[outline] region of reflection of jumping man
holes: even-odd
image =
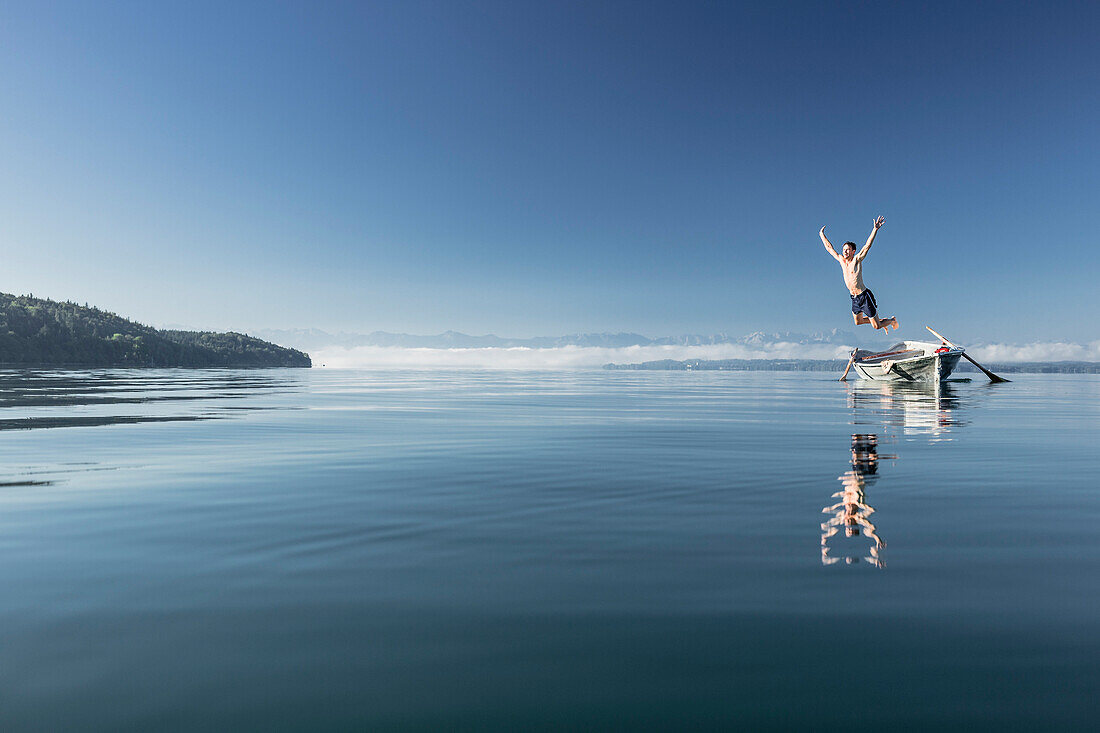
[[[838,254],[825,234],[825,226],[821,228],[819,235],[826,249],[841,264],[845,283],[851,294],[853,318],[856,325],[869,323],[876,329],[884,329],[888,334],[890,325],[896,330],[899,326],[896,317],[879,318],[873,292],[865,286],[862,279],[862,262],[869,252],[878,230],[884,224],[884,216],[874,219],[872,230],[864,246],[857,253],[855,243],[848,241],[843,245],[842,254]]]
[[[875,512],[874,508],[867,504],[865,495],[866,477],[876,473],[878,463],[877,436],[870,434],[854,434],[852,438],[852,469],[838,477],[843,486],[843,490],[832,495],[838,502],[823,509],[822,513],[834,515],[821,524],[821,561],[825,566],[839,562],[841,558],[830,556],[829,540],[843,530],[846,537],[858,537],[861,533],[872,541],[866,561],[877,568],[885,567],[879,552],[885,547],[885,542],[878,536],[876,527],[869,517]],[[849,565],[859,561],[858,557],[850,556],[844,559]]]

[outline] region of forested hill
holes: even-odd
[[[160,330],[133,322],[93,307],[0,293],[0,366],[173,367],[311,367],[308,354],[241,334]]]

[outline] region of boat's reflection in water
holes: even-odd
[[[902,383],[861,381],[849,384],[848,401],[852,424],[865,430],[851,434],[850,469],[838,476],[843,488],[830,496],[835,501],[821,510],[829,518],[821,524],[821,561],[823,565],[866,563],[880,569],[885,567],[883,551],[886,546],[872,517],[876,510],[868,503],[867,489],[879,479],[880,460],[897,459],[896,455],[879,454],[879,442],[892,442],[898,435],[923,437],[932,442],[951,440],[953,430],[966,424],[958,412],[961,401],[951,383]]]
[[[932,442],[952,440],[951,430],[966,425],[958,411],[962,403],[953,382],[933,383],[922,382],[904,383],[860,381],[849,385],[848,400],[853,425],[866,426],[887,431],[894,429],[907,436],[925,436]]]

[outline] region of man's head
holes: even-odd
[[[856,247],[854,243],[850,241],[844,243],[842,250],[842,256],[845,260],[849,260],[853,258],[856,251]]]

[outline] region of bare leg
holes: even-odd
[[[853,320],[856,325],[859,325],[871,323],[871,321],[868,317],[861,313],[853,313]]]
[[[869,320],[874,329],[884,329],[886,333],[889,333],[889,327],[893,326],[896,331],[898,328],[896,317],[891,317],[886,319],[872,318]]]

